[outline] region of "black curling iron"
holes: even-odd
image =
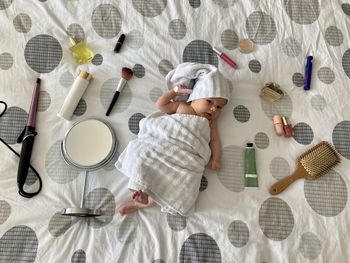
[[[30,165],[30,161],[35,137],[37,134],[35,130],[35,125],[37,109],[40,91],[40,86],[41,80],[38,78],[36,81],[36,85],[33,92],[31,104],[29,109],[27,122],[25,127],[23,131],[19,137],[17,141],[18,143],[22,143],[21,153],[20,154],[20,158],[17,175],[17,183],[20,195],[27,198],[31,198],[39,193],[42,187],[42,183],[40,177],[38,177],[40,186],[38,191],[31,193],[26,192],[23,188],[28,174],[28,170]]]

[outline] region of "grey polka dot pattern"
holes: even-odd
[[[0,239],[0,262],[26,262],[30,263],[35,261],[37,255],[38,243],[38,239],[35,232],[29,227],[22,225],[12,227],[12,228],[6,232]]]
[[[274,39],[276,35],[276,27],[275,23],[271,17],[265,13],[260,11],[255,11],[247,18],[246,25],[246,30],[249,37],[249,38],[257,44],[264,45],[271,43]]]
[[[311,232],[305,232],[307,233],[303,233],[300,239],[298,250],[305,258],[312,260],[316,259],[319,255],[321,251],[321,243],[319,239],[316,235]]]
[[[119,81],[120,80],[116,78],[112,78],[104,82],[101,88],[100,93],[100,97],[101,103],[106,110],[108,109],[112,97],[113,97],[114,93]],[[126,84],[123,90],[120,94],[117,101],[114,106],[111,112],[111,114],[115,113],[119,113],[125,111],[129,106],[131,102],[132,96],[131,90],[128,84]]]
[[[234,4],[238,2],[238,0],[212,0],[213,2],[221,7],[226,8],[233,6]]]
[[[326,84],[330,84],[334,82],[335,78],[335,74],[334,73],[330,68],[326,67],[322,67],[318,70],[317,75],[320,80],[321,81]]]
[[[208,187],[208,181],[206,177],[204,176],[202,176],[201,183],[200,182],[200,187],[199,191],[203,191],[207,189],[206,188]]]
[[[179,263],[192,262],[202,262],[221,263],[221,253],[219,248],[215,240],[211,237],[206,234],[202,233],[196,233],[189,236],[182,246],[179,257]]]
[[[231,223],[228,229],[228,236],[229,240],[233,246],[240,248],[245,246],[247,243],[249,239],[249,230],[247,226],[244,222],[240,220],[236,220]]]
[[[17,139],[26,124],[27,117],[27,113],[22,109],[17,107],[9,107],[5,113],[0,119],[0,138],[1,138],[9,144],[13,144],[17,143]]]
[[[145,118],[145,116],[144,115],[140,113],[135,113],[137,114],[133,114],[130,118],[128,124],[130,131],[134,134],[138,134],[139,130],[139,123],[141,119]]]
[[[261,100],[261,105],[264,112],[267,116],[268,118],[272,120],[273,116],[276,115],[284,116],[288,117],[292,114],[293,108],[292,102],[288,94],[284,91],[284,96],[279,100],[273,103],[270,103],[263,100]]]
[[[48,73],[52,71],[57,67],[60,62],[62,58],[62,48],[58,41],[54,37],[47,35],[42,34],[34,37],[30,39],[27,43],[25,47],[24,53],[25,59],[30,68],[35,71],[39,73]]]
[[[177,232],[182,230],[185,229],[187,223],[186,219],[187,218],[180,215],[173,215],[168,213],[167,216],[167,221],[168,225],[172,230]]]
[[[339,153],[340,154],[344,157],[348,159],[350,159],[350,121],[343,121],[339,123],[338,123],[333,130],[332,134],[332,138],[334,146]]]
[[[261,65],[259,61],[257,60],[251,60],[248,65],[249,69],[254,73],[259,73],[261,70]]]
[[[83,172],[68,165],[64,160],[62,156],[60,144],[62,142],[58,141],[51,146],[46,154],[45,165],[48,176],[55,182],[59,184],[65,184],[70,182],[77,178],[78,175]]]
[[[49,222],[48,229],[51,235],[55,237],[58,237],[64,234],[72,225],[72,217],[60,215],[62,214],[60,212],[56,212],[51,218]]]
[[[313,210],[319,214],[323,216],[328,217],[336,216],[343,211],[346,205],[348,198],[348,194],[347,187],[341,175],[332,169],[331,171],[315,180],[305,180],[304,185],[304,189],[305,197],[308,203]]]
[[[40,91],[39,99],[38,104],[37,111],[40,112],[46,111],[49,107],[51,103],[51,98],[49,93],[45,91]]]
[[[87,220],[88,225],[94,228],[99,228],[109,224],[112,220],[115,213],[115,209],[116,205],[115,203],[114,196],[108,189],[104,188],[96,188],[91,191],[84,199],[84,207],[91,208],[91,209],[100,208],[101,210],[101,216],[95,217],[89,217]]]
[[[166,7],[167,5],[167,1],[165,0],[154,0],[150,1],[136,0],[132,0],[133,7],[142,15],[146,17],[154,17],[160,15]]]
[[[178,40],[183,39],[185,36],[187,31],[185,23],[180,19],[174,19],[176,20],[172,20],[169,24],[168,29],[170,35],[173,39]]]
[[[288,163],[284,158],[280,157],[277,157],[273,158],[270,164],[270,172],[275,179],[278,180],[279,180],[285,177],[286,176],[290,175],[290,167]]]
[[[294,218],[291,210],[289,206],[286,202],[279,198],[272,197],[265,200],[262,205],[259,211],[259,224],[262,231],[266,237],[272,240],[277,241],[281,241],[285,239],[289,236],[293,229],[294,225]]]
[[[72,256],[71,261],[71,263],[85,263],[86,261],[86,254],[84,250],[80,249],[80,250],[75,251]]]
[[[34,184],[37,180],[38,179],[36,175],[33,170],[29,167],[27,177],[25,182],[25,186],[30,186]]]
[[[22,13],[20,14],[19,14],[14,18],[13,23],[14,26],[16,31],[22,33],[28,33],[30,30],[32,25],[32,21],[29,15]]]
[[[341,6],[344,13],[348,16],[350,16],[350,4],[346,3],[343,3]]]
[[[288,56],[290,57],[294,57],[298,56],[301,52],[301,46],[297,41],[297,40],[291,37],[290,38],[284,39],[281,44],[283,52]]]
[[[189,0],[189,5],[190,3],[191,7],[196,8],[200,7],[201,3],[201,1],[199,0]]]
[[[312,128],[307,124],[303,122],[299,122],[301,123],[297,123],[293,128],[294,132],[293,136],[296,141],[300,144],[307,145],[311,143],[314,137],[314,134]]]
[[[350,49],[347,49],[342,58],[342,65],[346,75],[347,75],[349,79],[350,77]]]
[[[4,53],[0,54],[0,69],[5,70],[7,70],[11,68],[13,64],[13,58],[11,54],[9,53]]]
[[[210,64],[215,66],[218,67],[218,58],[216,54],[212,51],[212,48],[210,44],[204,41],[200,40],[195,40],[191,42],[185,47],[183,54],[183,62],[196,62],[206,64]]]
[[[150,95],[150,99],[152,102],[156,102],[158,99],[163,93],[163,92],[160,88],[154,87],[156,88],[151,89],[150,93],[149,97]]]
[[[0,200],[0,225],[3,224],[7,220],[11,213],[11,208],[10,204],[6,201],[4,200]]]
[[[255,144],[257,148],[262,149],[266,149],[269,145],[269,138],[266,133],[260,132],[255,135]]]
[[[164,59],[165,60],[161,60],[158,66],[158,69],[161,74],[165,77],[170,71],[174,69],[174,68],[173,64],[169,61]]]
[[[73,82],[74,82],[75,78],[70,72],[66,72],[62,74],[59,79],[60,84],[65,87],[69,87],[72,86]]]
[[[137,49],[141,48],[144,44],[144,38],[142,33],[136,30],[133,30],[132,32],[131,30],[126,38],[125,43],[133,49]]]
[[[319,95],[316,95],[311,98],[311,104],[314,109],[319,111],[323,111],[323,110],[326,106],[326,102],[323,96]]]
[[[122,23],[122,17],[117,7],[110,4],[101,4],[95,8],[92,14],[91,22],[93,28],[97,34],[101,37],[106,39],[110,39],[116,37],[119,33],[121,29]]]
[[[98,66],[102,64],[103,62],[103,56],[100,54],[96,54],[92,60],[92,64]]]
[[[299,73],[294,73],[292,78],[292,82],[293,82],[295,86],[299,87],[303,87],[304,85],[304,78],[303,74]]]
[[[286,12],[291,19],[296,23],[305,25],[307,24],[311,24],[317,20],[319,16],[320,12],[319,0],[284,0],[284,7]]]
[[[13,0],[0,0],[0,10],[2,10],[6,9],[12,4]]]
[[[244,190],[244,176],[245,172],[244,167],[244,148],[236,146],[228,146],[223,148],[221,161],[222,166],[220,170],[218,170],[218,178],[224,187],[231,191],[235,192],[239,192]]]
[[[248,121],[250,118],[250,113],[248,109],[245,106],[241,105],[237,105],[233,110],[233,114],[236,120],[243,123]]]
[[[77,116],[81,116],[82,115],[86,112],[87,106],[86,101],[84,99],[80,99],[80,100],[74,112],[73,111],[73,115]]]
[[[145,69],[142,65],[138,64],[135,64],[133,68],[134,76],[138,78],[141,78],[145,76]]]
[[[67,34],[71,37],[77,42],[85,41],[84,40],[85,38],[85,34],[83,29],[79,24],[73,23],[74,24],[70,24],[67,29]]]
[[[126,217],[123,217],[121,222],[117,224],[117,239],[121,242],[126,244],[132,242],[135,238],[137,234],[137,226],[138,226],[136,222],[133,218],[129,216],[124,216]]]
[[[237,48],[239,40],[238,36],[237,36],[236,32],[230,29],[226,29],[221,35],[221,42],[224,47],[229,50],[233,50],[233,49]]]
[[[331,26],[327,28],[325,34],[325,39],[328,44],[332,46],[340,46],[343,42],[343,38],[344,40],[343,34],[340,29],[339,29],[335,26]]]

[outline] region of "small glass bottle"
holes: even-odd
[[[292,125],[288,123],[287,119],[284,115],[282,118],[284,133],[285,138],[286,137],[290,137],[293,136],[293,129]]]
[[[69,49],[72,53],[78,64],[84,64],[89,62],[93,59],[94,55],[93,53],[87,46],[84,42],[78,42],[74,40],[74,39],[70,37],[69,39],[70,39],[71,46]]]

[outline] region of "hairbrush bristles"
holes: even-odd
[[[324,174],[334,167],[334,166],[340,162],[340,158],[338,154],[332,146],[328,142],[322,141],[317,145],[310,149],[299,157],[298,159],[310,177],[318,177]]]

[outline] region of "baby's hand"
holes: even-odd
[[[209,168],[214,170],[218,170],[221,168],[221,164],[220,161],[211,160],[209,163]]]
[[[179,83],[173,88],[175,89],[173,89],[178,96],[188,96],[191,92],[192,94],[192,90],[187,87],[186,85]]]

